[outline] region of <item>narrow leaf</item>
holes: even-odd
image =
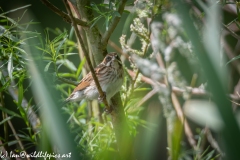
[[[58,55],[59,51],[60,50],[62,46],[65,42],[67,39],[67,34],[65,37],[60,43],[56,50],[56,54]]]
[[[4,123],[13,118],[13,116],[9,117],[8,117],[4,119],[0,122],[0,125],[4,124]]]
[[[51,61],[45,66],[44,71],[45,72],[47,72],[51,63],[53,62]]]
[[[56,57],[61,56],[65,55],[66,56],[75,55],[79,53],[66,53],[64,54],[60,54]]]
[[[24,54],[28,54],[25,52],[26,51],[18,47],[14,46],[12,47],[16,49],[19,51]]]
[[[84,58],[79,65],[78,68],[76,75],[78,78],[80,74],[80,73],[82,70],[84,63],[85,65],[86,60],[85,56]]]
[[[13,65],[12,52],[9,57],[8,64],[8,72],[10,79],[12,79]]]
[[[65,38],[66,38],[67,34],[65,31],[64,33],[60,34],[60,35],[53,39],[52,43],[55,43],[59,41],[60,39]]]
[[[18,90],[18,106],[21,107],[23,96],[23,90],[22,79],[20,79]]]
[[[229,61],[225,64],[227,65],[233,61],[234,61],[240,58],[240,55],[237,56],[233,58]]]
[[[18,114],[4,107],[0,107],[0,111],[1,110],[6,113],[13,116],[21,118],[22,117]]]

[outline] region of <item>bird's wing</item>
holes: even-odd
[[[79,83],[77,87],[75,88],[73,92],[82,90],[89,86],[90,86],[91,83],[94,82],[91,72],[89,72]],[[100,71],[101,73],[104,68],[105,70],[105,67],[103,67],[103,64],[99,64],[94,70],[97,77],[99,78],[100,74]]]
[[[93,79],[91,73],[88,73],[79,83],[77,87],[75,88],[73,92],[79,91],[84,89],[89,86],[90,86],[91,83]]]

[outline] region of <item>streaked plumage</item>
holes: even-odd
[[[123,81],[123,70],[122,63],[117,53],[112,52],[114,53],[109,53],[99,65],[95,68],[95,72],[100,84],[102,89],[106,94],[106,98],[109,103],[110,98],[114,96],[120,89],[122,85]],[[91,72],[90,72],[80,81],[78,85],[71,94],[66,100],[66,102],[73,101],[81,101],[82,99],[91,100],[97,99],[99,98],[99,94],[92,76]]]

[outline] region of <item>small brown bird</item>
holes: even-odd
[[[120,90],[123,83],[123,75],[124,73],[122,63],[117,53],[113,52],[106,55],[106,56],[102,62],[94,69],[96,75],[99,81],[101,87],[103,91],[106,95],[106,99],[109,103],[111,98]],[[66,100],[65,102],[76,101],[81,101],[82,99],[91,100],[97,99],[99,98],[99,94],[93,78],[91,72],[90,72],[80,81],[78,85],[71,94]]]

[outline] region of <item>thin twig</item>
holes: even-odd
[[[127,102],[132,94],[134,90],[134,86],[139,75],[140,71],[138,68],[134,77],[131,78],[133,78],[130,88],[131,86],[130,91],[130,93],[127,98],[126,98],[123,106],[125,107],[127,103]],[[143,56],[142,57],[146,55],[147,50],[150,44],[149,42],[145,47],[143,51]],[[149,31],[148,38],[150,38],[151,32],[152,31]]]
[[[222,156],[224,154],[221,150],[217,142],[212,135],[211,131],[207,128],[205,128],[204,131],[208,141],[215,150]]]
[[[23,108],[27,115],[29,121],[32,127],[34,132],[37,133],[39,131],[41,123],[38,117],[34,111],[33,110],[31,106],[30,107],[26,99],[23,97],[21,105],[22,109]],[[15,101],[18,101],[18,88],[13,86],[16,86],[14,80],[11,84],[11,85],[8,89],[8,91],[12,97]]]
[[[22,151],[25,151],[24,147],[20,139],[17,134],[15,129],[12,124],[9,117],[8,117],[7,113],[4,113],[4,111],[2,111],[3,115],[2,114],[3,118],[4,119],[8,119],[4,124],[4,125],[5,141],[8,142],[8,135],[9,137],[7,122],[10,127],[12,131],[14,136],[18,143]],[[4,102],[2,93],[0,93],[0,98],[1,102],[0,100],[1,107],[5,108],[3,107],[5,107],[5,103]],[[6,146],[5,144],[4,146],[9,153],[10,149],[8,148],[8,144],[6,142]],[[29,159],[31,158],[27,157],[26,156],[27,160],[31,160]]]
[[[31,4],[26,5],[15,9],[13,9],[11,10],[0,14],[2,16],[10,13],[15,12],[19,10],[24,9],[31,6]]]
[[[136,106],[139,107],[140,106],[154,95],[158,92],[158,89],[154,89],[152,90],[145,95],[137,104]]]
[[[108,43],[111,47],[115,49],[117,53],[119,53],[127,59],[129,56],[129,55],[123,52],[121,48],[117,45],[115,45],[117,44],[112,41],[110,40],[109,39]]]
[[[172,95],[171,95],[174,106],[174,107],[179,118],[182,123],[183,125],[184,123],[184,127],[185,133],[186,135],[190,145],[196,150],[197,150],[196,141],[195,142],[194,137],[190,127],[187,121],[184,116],[182,109],[176,95],[172,92]]]
[[[38,132],[40,128],[39,129],[40,124],[41,124],[39,119],[35,112],[34,112],[32,107],[30,106],[29,105],[28,101],[27,101],[24,96],[22,100],[21,107],[23,108],[27,115],[27,117],[30,123],[32,128],[33,128],[34,133],[37,133]],[[18,86],[17,88],[14,80],[12,80],[11,84],[8,88],[8,91],[12,98],[16,101],[18,101]],[[7,72],[4,67],[4,69],[2,69],[3,76],[6,77],[8,76],[8,72]],[[1,60],[0,62],[0,66],[2,64]]]
[[[76,33],[78,39],[80,43],[87,62],[90,70],[98,91],[101,98],[103,98],[103,102],[105,105],[107,110],[110,111],[111,111],[111,108],[110,108],[106,99],[106,97],[101,87],[97,77],[96,76],[95,72],[90,59],[89,54],[88,56],[87,51],[84,45],[84,43],[77,26],[75,20],[71,11],[68,2],[67,4],[67,0],[63,0],[63,4],[64,3],[68,13],[70,16],[71,21]]]
[[[8,133],[8,129],[7,122],[4,122],[3,126],[4,130],[4,141],[7,142],[8,142],[8,138],[9,134]],[[0,103],[1,107],[3,107],[4,109],[5,105],[3,97],[3,93],[1,92],[0,92]],[[7,151],[8,153],[10,150],[10,149],[7,144],[6,142],[3,146]],[[3,120],[7,118],[7,114],[3,111],[2,112],[2,118]],[[0,86],[1,87],[2,87],[1,83]]]
[[[186,87],[186,88],[189,92],[190,94],[200,96],[210,96],[212,95],[203,89],[199,88]],[[155,86],[157,85],[161,87],[162,88],[166,88],[166,84],[161,83],[159,82],[155,82],[151,79],[142,75],[141,77],[141,81],[142,81],[151,85]],[[187,91],[184,89],[182,89],[178,87],[172,86],[172,91],[177,95],[181,95],[185,92]],[[232,94],[230,94],[226,96],[231,99],[236,101],[240,101],[240,97],[238,97]],[[136,75],[136,73],[130,70],[127,70],[129,75],[132,77],[135,77]]]
[[[8,122],[8,124],[10,127],[12,131],[14,136],[18,143],[22,151],[25,151],[24,147],[17,133],[10,120],[6,121]],[[30,160],[30,157],[26,156],[25,158],[28,160]],[[7,117],[8,119],[8,116]]]
[[[0,146],[0,153],[1,151],[2,155],[7,155],[5,154],[11,153],[7,151],[4,147],[4,145],[2,141],[0,139],[0,144],[1,148]],[[10,160],[10,158],[8,157],[4,157],[7,159],[5,160]]]
[[[225,29],[225,30],[229,31],[230,34],[238,40],[240,40],[240,37],[234,32],[230,29],[229,30],[228,26],[222,23],[222,25]]]
[[[111,25],[110,25],[108,30],[106,31],[102,37],[101,41],[104,47],[105,46],[106,46],[109,39],[112,33],[116,27],[122,16],[124,10],[125,5],[127,0],[121,0],[119,4],[118,10],[117,10],[118,12],[121,16],[119,17],[120,16],[115,16],[115,17],[112,21]]]
[[[40,0],[40,1],[55,13],[64,19],[66,22],[71,23],[71,19],[70,19],[69,15],[62,11],[52,4],[47,0]],[[88,23],[77,18],[73,17],[74,20],[76,24],[86,27],[89,27]]]

